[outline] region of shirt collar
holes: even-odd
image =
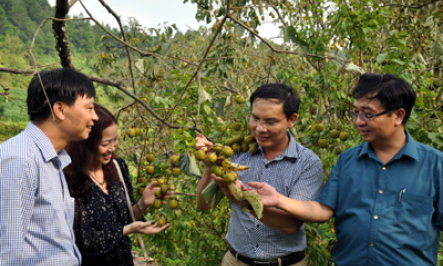
[[[60,161],[62,170],[66,166],[70,164],[71,160],[67,152],[63,149],[57,154],[50,140],[42,130],[32,122],[29,122],[28,126],[26,127],[25,131],[28,136],[35,144],[41,152],[43,159],[46,163],[50,161],[55,158],[58,158]]]
[[[406,135],[407,141],[406,145],[391,159],[393,160],[401,158],[403,156],[407,156],[419,161],[419,158],[417,148],[417,144],[415,140],[412,137],[407,130],[404,130],[404,131]],[[362,144],[362,148],[360,152],[359,157],[360,158],[364,155],[366,155],[372,158],[376,158],[376,156],[372,147],[368,142],[366,142]]]
[[[288,132],[287,133],[287,134],[289,138],[289,143],[284,152],[277,156],[274,160],[279,160],[285,158],[291,158],[295,159],[298,158],[298,154],[296,141],[295,140],[292,135]],[[263,149],[260,145],[259,147],[260,153],[264,154],[263,153]]]

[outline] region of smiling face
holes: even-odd
[[[358,117],[353,120],[354,124],[358,130],[363,140],[373,144],[380,144],[389,143],[395,141],[399,133],[403,132],[404,127],[402,126],[402,122],[404,115],[404,109],[397,109],[382,115],[372,118],[367,121],[365,121]],[[374,115],[382,112],[386,110],[378,99],[368,99],[368,97],[363,97],[354,101],[354,111],[360,113],[365,113],[370,115]]]
[[[265,153],[272,152],[283,152],[286,148],[289,142],[289,138],[286,131],[293,126],[297,118],[297,114],[292,114],[288,120],[283,110],[283,103],[279,103],[272,99],[256,98],[253,103],[251,112],[250,125],[251,131],[257,142],[265,151]]]
[[[98,150],[99,160],[102,165],[104,165],[108,164],[111,160],[115,151],[115,150],[118,145],[118,133],[117,126],[115,123],[110,126],[106,128],[102,131],[102,140],[98,147]]]
[[[57,105],[60,106],[61,113],[63,117],[63,120],[60,125],[61,129],[67,137],[67,141],[78,141],[83,140],[88,138],[91,131],[92,126],[94,125],[94,121],[98,121],[98,117],[94,110],[94,98],[85,96],[78,96],[73,105],[70,106],[64,103],[58,101]]]

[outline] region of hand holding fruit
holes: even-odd
[[[277,206],[279,202],[279,194],[273,187],[266,183],[262,182],[249,182],[248,184],[249,186],[257,189],[256,191],[261,197],[262,202],[264,207],[277,207]]]
[[[144,208],[154,205],[154,204],[156,197],[156,191],[161,191],[161,187],[156,187],[159,185],[159,181],[156,180],[147,186],[144,191],[142,197],[140,201],[143,206],[140,207]],[[168,199],[173,198],[174,194],[174,189],[176,188],[172,185],[168,187],[168,186],[169,185],[165,184],[163,185],[166,186],[166,191],[162,196],[163,199]]]
[[[163,226],[159,226],[158,222],[151,221],[145,222],[140,221],[136,221],[125,226],[123,232],[124,236],[125,235],[132,233],[139,233],[147,235],[156,234],[164,230],[171,225],[168,223],[164,224]]]

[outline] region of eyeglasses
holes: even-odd
[[[358,112],[351,110],[349,112],[351,116],[354,120],[358,117],[363,121],[367,122],[368,121],[375,117],[377,117],[393,111],[394,110],[386,110],[382,112],[375,114],[372,115],[367,113],[362,112]]]
[[[259,121],[261,120],[255,117],[251,116],[250,119],[250,125],[253,126],[258,126],[259,124],[263,127],[268,128],[270,128],[278,126],[280,122],[286,119],[287,118],[283,118],[279,120],[265,120]]]

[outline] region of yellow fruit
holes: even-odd
[[[331,137],[335,139],[339,138],[340,132],[338,129],[332,129],[331,133]]]
[[[170,157],[170,161],[173,166],[177,166],[178,165],[179,157],[178,155],[174,155]]]
[[[345,141],[347,140],[349,136],[348,132],[344,131],[341,131],[339,135],[339,137],[341,141]]]
[[[211,172],[215,174],[217,176],[222,176],[223,174],[222,168],[216,165],[213,165],[211,168]]]
[[[224,178],[223,176],[225,182],[227,183],[231,183],[237,180],[237,174],[235,172],[231,171],[232,172],[227,172],[224,176]]]
[[[163,184],[160,186],[160,190],[162,194],[163,195],[167,193],[169,189],[169,186],[165,183],[166,184]]]
[[[137,136],[138,136],[142,134],[141,129],[140,128],[136,128],[134,129],[135,133],[134,131],[136,137]]]
[[[245,143],[250,144],[255,141],[255,137],[253,135],[249,135],[245,137],[244,140]]]
[[[156,198],[162,198],[162,194],[160,189],[157,190],[156,189],[154,193]]]
[[[225,141],[225,146],[232,146],[235,142],[236,141],[232,138],[228,139]]]
[[[164,217],[162,217],[157,221],[157,225],[160,227],[164,226],[167,222],[167,219]]]
[[[236,131],[239,131],[241,129],[242,125],[240,122],[234,122],[231,126],[232,129]]]
[[[154,200],[154,208],[157,209],[161,208],[163,204],[162,199],[158,199],[158,198]]]
[[[222,151],[222,154],[227,158],[233,155],[234,152],[232,148],[228,146],[225,146]]]
[[[178,201],[175,199],[173,199],[169,201],[169,205],[170,209],[176,209],[178,206]]]
[[[334,148],[333,151],[335,155],[337,155],[341,154],[342,150],[339,146],[338,146]]]
[[[175,177],[179,176],[181,173],[181,169],[177,167],[174,167],[172,171],[172,175]]]
[[[258,144],[255,142],[253,143],[249,146],[249,152],[252,154],[254,154],[258,152]]]
[[[214,144],[212,148],[214,152],[221,152],[222,148],[223,150],[223,145],[219,143],[215,143],[217,144]]]
[[[234,140],[234,143],[236,143],[240,144],[244,139],[242,135],[241,134],[237,134],[239,135],[235,135],[232,139]]]
[[[236,143],[235,142],[232,146],[232,149],[236,152],[240,152],[241,148],[240,144]]]
[[[235,99],[238,104],[242,104],[245,100],[245,98],[241,95],[237,95]]]
[[[136,136],[136,133],[134,128],[130,128],[129,130],[128,128],[127,135],[131,138],[132,138]]]
[[[316,132],[320,132],[323,131],[324,127],[325,126],[321,123],[318,123],[314,125],[314,128]]]
[[[206,155],[205,151],[201,149],[198,150],[194,152],[196,153],[194,154],[196,159],[197,160],[201,161],[205,159]]]
[[[154,166],[152,165],[148,165],[145,169],[146,173],[151,174],[154,172]]]
[[[326,148],[328,145],[328,143],[326,139],[322,139],[322,138],[318,140],[318,144],[320,148]]]
[[[242,142],[240,146],[241,146],[241,151],[243,152],[247,152],[249,149],[249,144],[245,142]]]
[[[155,159],[155,155],[152,153],[148,153],[146,156],[146,160],[149,162],[153,162]]]
[[[208,160],[210,163],[214,163],[216,162],[218,157],[217,156],[215,153],[210,153],[208,156]]]
[[[161,177],[157,179],[158,183],[158,186],[161,186],[162,184],[166,184],[166,179],[163,177]]]

